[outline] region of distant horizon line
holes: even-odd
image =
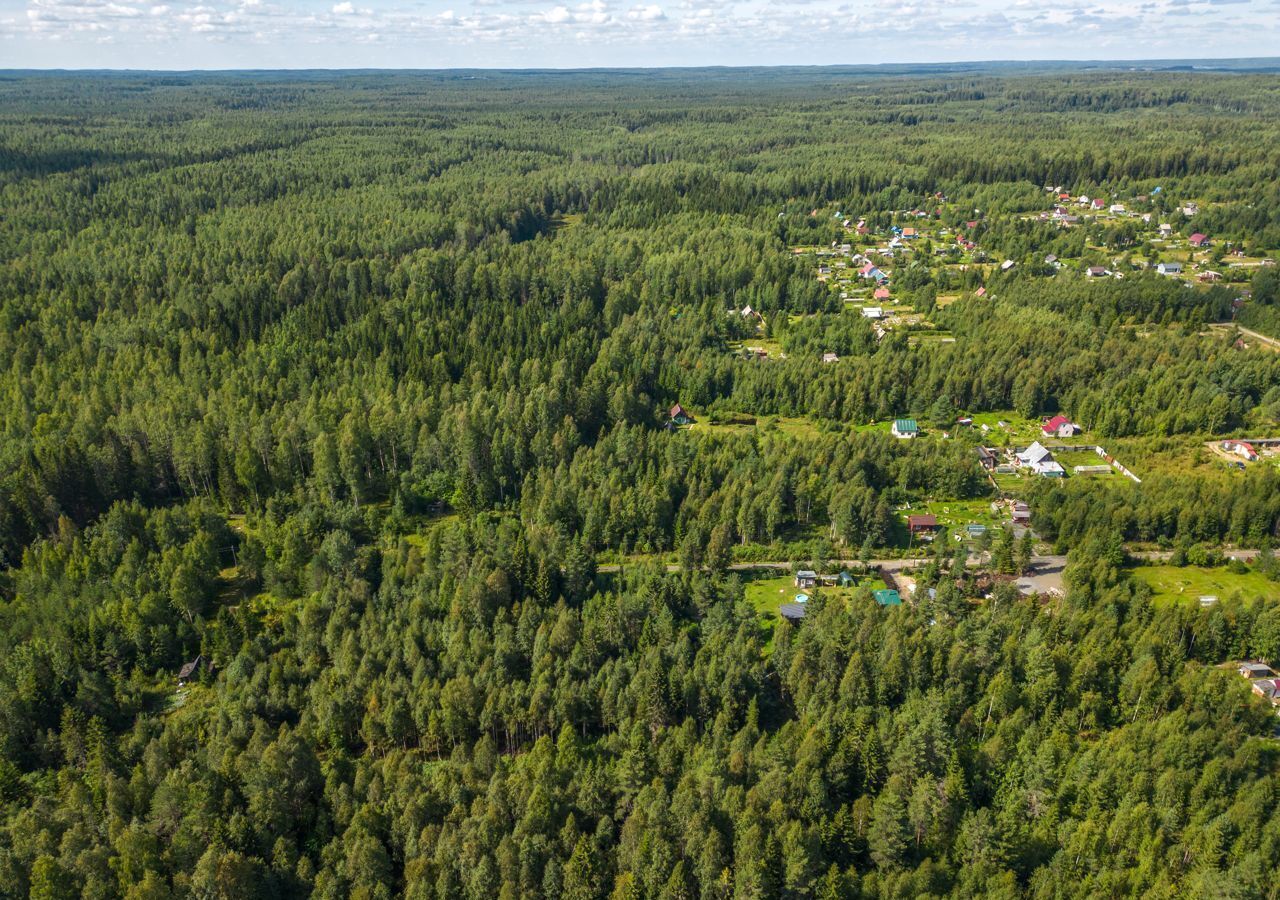
[[[286,73],[389,74],[435,73],[599,73],[762,70],[880,70],[896,68],[919,70],[956,68],[1060,66],[1118,68],[1191,68],[1221,71],[1225,70],[1244,72],[1275,69],[1280,70],[1280,55],[1275,56],[1118,58],[1112,59],[1090,58],[1002,59],[970,60],[963,59],[922,62],[903,61],[870,63],[815,63],[594,66],[544,66],[522,67],[492,66],[398,67],[215,67],[180,69],[125,67],[32,67],[0,68],[1,75],[30,74],[122,74],[155,75]]]

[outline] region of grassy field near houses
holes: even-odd
[[[980,430],[984,424],[989,430],[983,434],[982,441],[989,446],[1024,445],[1043,438],[1040,420],[1024,417],[1010,410],[989,412],[973,414],[973,428]]]
[[[922,503],[913,504],[911,509],[899,512],[903,519],[910,514],[932,514],[937,517],[939,525],[953,532],[961,530],[970,524],[980,524],[992,528],[998,527],[1004,518],[991,512],[991,497],[965,500],[932,500]]]
[[[801,590],[794,587],[794,574],[776,575],[769,573],[761,573],[754,576],[748,575],[744,587],[745,600],[757,611],[762,629],[766,636],[766,653],[771,652],[774,627],[781,621],[779,610],[783,604],[792,602]],[[887,586],[878,576],[858,578],[851,587],[827,587],[807,589],[802,592],[810,596],[819,594],[828,602],[851,602],[862,589],[876,590]]]
[[[1153,590],[1156,604],[1198,604],[1200,596],[1210,595],[1218,597],[1220,602],[1261,598],[1280,600],[1280,584],[1255,571],[1235,574],[1226,567],[1180,567],[1169,565],[1136,566],[1132,571],[1133,576],[1149,585]]]

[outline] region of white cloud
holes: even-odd
[[[634,21],[658,21],[666,18],[662,8],[656,5],[650,5],[642,7],[637,7],[633,8],[627,12],[627,19]]]
[[[1271,13],[1275,0],[1121,0],[1101,6],[1094,0],[1065,0],[1048,8],[1041,0],[839,0],[656,0],[468,0],[464,6],[447,8],[443,0],[338,0],[327,7],[297,0],[0,0],[0,34],[9,39],[4,64],[153,66],[179,68],[191,65],[260,65],[265,45],[272,45],[271,65],[399,65],[590,66],[594,65],[828,63],[996,58],[1098,58],[1267,55],[1280,45],[1280,19]],[[118,48],[59,57],[41,49],[55,40],[86,48],[108,36]],[[210,40],[247,48],[237,56],[211,50]],[[350,49],[355,45],[378,44],[378,51]]]

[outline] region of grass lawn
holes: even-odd
[[[743,421],[726,420],[722,422],[712,423],[707,416],[700,416],[694,413],[698,421],[687,427],[691,432],[703,434],[720,434],[747,433],[753,431],[779,433],[793,438],[810,439],[817,437],[821,432],[821,426],[812,420],[804,417],[759,416],[752,425],[748,420],[751,416],[743,414]]]
[[[1073,470],[1075,466],[1086,466],[1109,465],[1104,458],[1091,451],[1063,451],[1054,453],[1054,457],[1066,470],[1069,477],[1074,475]],[[1109,468],[1108,473],[1104,474],[1091,474],[1080,477],[1101,478],[1119,476],[1118,471]]]
[[[1006,444],[1028,445],[1033,441],[1042,439],[1041,422],[1036,419],[1029,419],[1011,411],[1000,411],[973,414],[973,427],[980,430],[981,425],[987,425],[989,429],[980,439],[988,446],[1002,446]],[[1002,427],[999,422],[1005,423]]]
[[[934,331],[912,332],[908,334],[908,341],[910,346],[917,346],[922,344],[939,343],[955,343],[955,338],[949,331]]]
[[[1016,495],[1030,484],[1030,480],[1031,476],[1023,473],[1005,474],[997,474],[993,473],[993,479],[1000,490],[1006,494]]]
[[[1223,602],[1239,594],[1242,598],[1251,599],[1257,597],[1280,600],[1280,583],[1273,582],[1257,572],[1251,571],[1244,574],[1235,574],[1225,567],[1204,568],[1187,566],[1154,565],[1134,567],[1131,574],[1150,585],[1155,595],[1155,602],[1159,604],[1172,604],[1179,603],[1196,604],[1201,595],[1215,595]]]
[[[1152,436],[1102,440],[1102,446],[1118,460],[1143,478],[1158,472],[1179,475],[1193,471],[1204,473],[1216,472],[1227,478],[1235,471],[1226,466],[1227,460],[1206,447],[1203,436],[1189,435],[1177,435],[1168,437]]]
[[[965,526],[972,523],[986,525],[990,530],[998,527],[1002,521],[1002,517],[992,513],[990,508],[991,498],[983,499],[953,500],[933,500],[922,503],[913,503],[911,509],[898,513],[905,523],[906,515],[915,514],[932,514],[936,516],[940,525],[953,532],[963,530]]]
[[[780,358],[783,352],[781,345],[777,340],[758,336],[739,341],[731,341],[726,344],[730,352],[741,353],[748,347],[764,349],[769,358]]]
[[[746,601],[752,605],[757,612],[762,630],[766,638],[765,649],[766,655],[772,651],[773,632],[780,619],[779,609],[782,604],[793,602],[797,593],[802,593],[794,585],[794,576],[790,574],[774,576],[766,572],[754,577],[744,573],[744,593]],[[803,592],[812,596],[819,592],[829,603],[838,600],[851,601],[859,589],[865,586],[873,590],[887,587],[878,576],[861,579],[851,588],[829,587],[807,589]]]

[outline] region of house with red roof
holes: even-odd
[[[1246,460],[1255,462],[1258,458],[1258,454],[1253,446],[1249,442],[1241,441],[1225,441],[1222,448],[1228,452],[1232,452]]]
[[[876,289],[873,296],[877,300],[884,300],[890,298],[890,292],[887,288],[881,287]]]
[[[1042,425],[1042,433],[1048,437],[1070,437],[1076,435],[1081,429],[1064,415],[1059,414],[1047,419]]]
[[[1102,210],[1106,208],[1106,201],[1101,198],[1096,198],[1091,201],[1092,210]]]
[[[1208,237],[1204,234],[1198,232],[1191,235],[1188,242],[1194,247],[1204,247],[1209,245],[1210,241]]]
[[[938,529],[938,521],[936,516],[932,514],[922,514],[918,515],[908,515],[907,520],[908,530],[912,537],[934,534]]]
[[[677,425],[684,425],[692,423],[694,419],[678,402],[670,409],[670,418],[671,422]]]

